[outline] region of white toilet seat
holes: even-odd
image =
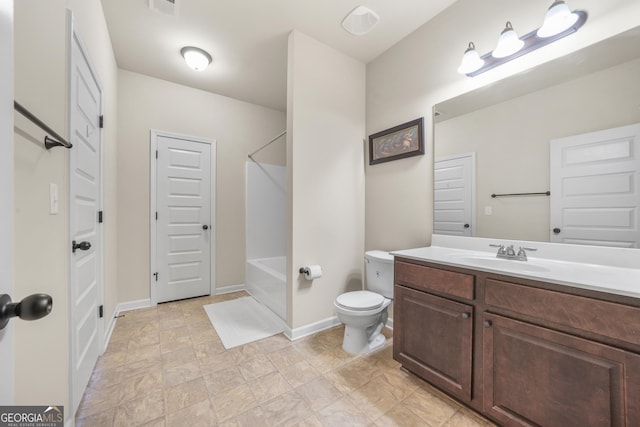
[[[384,304],[385,299],[382,295],[369,291],[363,290],[361,291],[348,292],[340,295],[336,298],[336,305],[347,310],[358,311],[367,311],[379,309]]]

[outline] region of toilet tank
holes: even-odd
[[[394,256],[385,251],[373,250],[365,253],[365,262],[366,288],[370,291],[380,294],[387,298],[393,299],[394,273]]]

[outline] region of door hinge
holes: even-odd
[[[104,306],[102,305],[101,304],[98,308],[98,310],[99,318],[103,318],[104,316]]]
[[[160,273],[156,272],[152,274],[155,276],[155,280],[157,283],[159,274]]]
[[[156,159],[158,159],[158,150],[156,150],[155,155]]]
[[[98,214],[98,223],[103,223],[103,211],[99,211]]]
[[[101,115],[99,117],[99,128],[104,128],[104,117],[105,116]]]
[[[158,213],[156,210],[155,215],[155,219],[158,220]]]

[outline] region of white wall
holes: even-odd
[[[244,282],[245,262],[245,163],[249,154],[280,133],[285,127],[285,116],[282,112],[123,70],[119,70],[118,139],[118,273],[119,298],[121,302],[148,299],[150,291],[149,215],[149,131],[154,129],[214,139],[217,143],[216,212],[216,272],[216,287],[240,284]]]
[[[282,256],[286,255],[287,218],[286,213],[286,167],[248,161],[246,165],[246,259],[252,259]]]
[[[605,70],[435,124],[435,158],[472,151],[477,153],[477,221],[475,225],[476,236],[522,240],[549,241],[549,209],[550,197],[490,198],[491,193],[543,192],[550,189],[549,140],[626,125],[640,122],[640,83],[640,59]],[[485,206],[492,206],[492,216],[484,215]]]
[[[510,20],[518,32],[522,35],[540,26],[548,4],[523,0],[458,0],[452,6],[367,65],[367,134],[371,134],[418,117],[425,117],[426,155],[367,167],[366,204],[366,249],[397,249],[429,245],[432,228],[433,148],[431,111],[434,104],[498,80],[627,30],[640,24],[640,3],[636,0],[572,0],[569,5],[573,9],[586,10],[589,14],[588,21],[580,31],[555,43],[474,78],[459,75],[456,71],[466,46],[473,40],[481,55],[492,50],[505,21]]]
[[[334,315],[333,300],[342,292],[361,288],[364,244],[364,158],[363,143],[365,123],[365,65],[295,30],[289,37],[288,63],[287,142],[287,204],[289,228],[288,265],[288,325],[293,328],[323,320]],[[321,264],[324,275],[312,283],[305,280],[298,272],[299,267],[309,264]]]
[[[68,277],[69,250],[68,227],[68,150],[60,148],[45,151],[42,141],[45,133],[16,113],[14,168],[15,172],[14,265],[15,277],[13,298],[17,300],[36,292],[49,293],[53,298],[53,311],[49,316],[36,322],[15,322],[15,399],[17,404],[43,404],[47,402],[62,404],[68,407],[68,352],[69,348]],[[105,170],[106,234],[105,295],[106,313],[112,313],[116,300],[115,270],[115,173],[116,122],[115,117],[117,70],[100,2],[96,0],[53,0],[49,1],[21,0],[15,2],[15,98],[61,135],[67,136],[67,94],[68,90],[67,73],[68,45],[66,7],[74,11],[77,28],[87,47],[104,89],[105,110],[108,114],[104,133],[105,155]],[[49,215],[49,182],[58,184],[60,211],[58,215]]]

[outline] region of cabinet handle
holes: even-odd
[[[485,320],[483,323],[484,327],[487,328],[488,328],[492,326],[492,322],[489,320]]]
[[[465,312],[461,314],[462,319],[466,319],[470,318],[470,314],[466,312]]]

